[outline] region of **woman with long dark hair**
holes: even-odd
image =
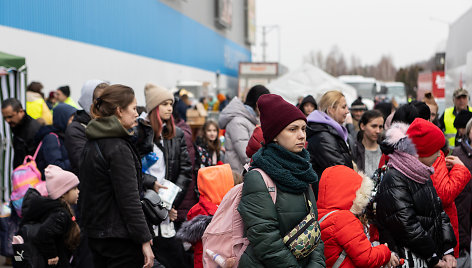
[[[220,160],[221,144],[218,136],[219,134],[219,130],[218,123],[211,120],[207,120],[202,127],[202,135],[197,138],[195,144],[197,154],[196,163],[196,168],[212,166],[216,165]]]
[[[357,139],[353,148],[353,158],[357,166],[358,170],[363,171],[366,176],[371,177],[378,166],[378,164],[382,155],[379,144],[379,139],[383,131],[384,120],[381,112],[377,110],[370,110],[363,113],[359,121],[359,127],[360,131],[358,132]]]

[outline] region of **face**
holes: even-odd
[[[428,166],[432,166],[436,160],[440,155],[440,151],[438,150],[437,152],[430,156],[426,157],[419,157],[418,160],[424,164]]]
[[[454,99],[454,105],[458,111],[462,110],[466,110],[468,105],[468,96],[464,95],[463,96],[459,96],[455,98]]]
[[[302,151],[305,145],[306,141],[306,125],[305,121],[300,119],[293,122],[286,126],[276,137],[274,141],[278,144],[291,152],[297,153]]]
[[[364,112],[364,110],[360,110],[354,109],[356,110],[351,110],[351,115],[354,120],[359,121],[360,121],[361,118]]]
[[[121,108],[119,107],[117,108],[117,112],[116,114],[124,128],[126,129],[130,129],[137,125],[136,118],[137,120],[138,114],[136,109],[137,105],[137,102],[135,98],[132,103],[125,108]]]
[[[75,187],[71,189],[61,197],[69,204],[72,205],[77,204],[78,199],[79,195],[79,191],[78,187]]]
[[[210,124],[207,128],[205,132],[206,138],[210,141],[214,141],[216,140],[218,135],[217,128],[212,124]]]
[[[66,101],[67,97],[62,91],[58,90],[55,92],[55,96],[57,100],[57,101],[62,102]]]
[[[383,130],[383,127],[384,121],[383,117],[377,117],[379,118],[374,118],[372,119],[365,125],[361,123],[360,127],[364,132],[364,137],[373,142],[377,141]]]
[[[18,111],[17,112],[13,110],[12,106],[7,106],[7,107],[2,109],[2,115],[4,119],[12,128],[17,126],[21,121],[23,118],[25,114],[24,110],[22,109],[21,109]]]
[[[457,132],[458,136],[462,137],[466,135],[466,128],[457,128]]]
[[[171,117],[173,110],[173,101],[171,100],[167,100],[163,102],[158,106],[159,111],[159,115],[162,120],[169,120]]]
[[[429,121],[432,122],[436,119],[438,111],[438,106],[432,105],[428,105],[428,106],[430,109],[431,114],[430,119]]]
[[[307,116],[312,112],[316,109],[315,108],[314,104],[310,103],[305,103],[303,107],[304,113]]]
[[[332,107],[328,108],[328,115],[340,124],[343,124],[346,118],[347,114],[349,114],[349,112],[346,101],[344,97],[342,97],[336,107]]]

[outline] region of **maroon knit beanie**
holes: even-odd
[[[281,96],[274,94],[265,94],[260,97],[257,103],[260,113],[260,118],[263,135],[266,144],[272,142],[277,135],[289,124],[295,121],[300,119],[306,122],[306,118],[304,114],[297,108],[293,105],[285,101]]]
[[[428,121],[421,118],[416,118],[411,124],[408,129],[406,134],[407,134],[414,144],[417,150],[418,157],[427,157],[432,155],[442,148],[445,144],[445,137],[441,130],[436,126],[432,123]]]

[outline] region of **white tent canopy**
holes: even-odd
[[[265,86],[270,90],[271,93],[280,95],[287,101],[293,104],[297,103],[297,98],[301,96],[311,95],[318,101],[325,92],[332,90],[340,90],[345,96],[347,104],[349,105],[357,98],[357,94],[355,88],[349,85],[343,83],[336,78],[332,76],[320,69],[308,63],[304,63],[301,67],[294,71],[284,75]]]

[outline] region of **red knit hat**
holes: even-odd
[[[421,118],[416,118],[409,127],[406,134],[411,139],[415,146],[419,157],[427,157],[432,155],[442,148],[445,144],[445,138],[443,133],[437,126],[430,122]]]
[[[263,136],[266,143],[272,142],[277,135],[289,124],[295,121],[300,119],[306,122],[306,118],[304,114],[297,108],[293,105],[285,101],[281,96],[274,94],[265,94],[260,97],[257,103],[260,113],[261,129],[262,127]]]

